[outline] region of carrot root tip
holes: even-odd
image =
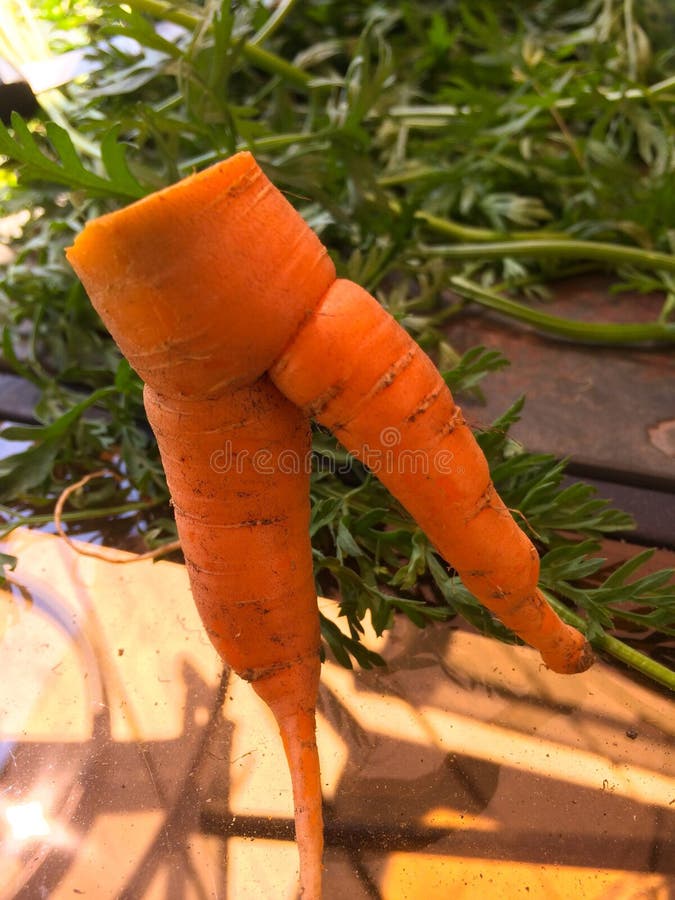
[[[547,668],[557,673],[566,675],[583,673],[591,667],[597,659],[589,642],[584,640],[579,644],[562,654],[559,649],[551,653],[542,653],[542,658]],[[576,635],[581,638],[580,634]]]
[[[593,665],[596,660],[596,657],[590,644],[587,640],[583,646],[582,651],[579,657],[577,667],[574,674],[577,673],[581,673],[589,669]]]

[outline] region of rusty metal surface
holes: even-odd
[[[654,348],[649,349],[584,346],[538,334],[518,324],[472,306],[449,323],[446,335],[456,350],[463,351],[478,344],[501,350],[512,364],[485,380],[486,404],[470,398],[460,398],[468,418],[475,425],[489,424],[521,395],[528,397],[521,420],[511,433],[531,450],[570,458],[577,470],[613,481],[675,492],[675,355],[670,349]],[[610,295],[605,281],[598,277],[573,278],[558,286],[550,303],[544,305],[547,312],[572,318],[599,321],[647,321],[657,315],[662,299],[638,294]]]

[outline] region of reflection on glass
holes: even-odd
[[[7,806],[4,811],[4,815],[9,825],[12,838],[16,841],[26,841],[38,837],[46,837],[50,835],[51,829],[46,817],[41,802],[36,800]]]
[[[87,636],[86,620],[71,594],[63,595],[46,583],[37,580],[29,586],[15,582],[0,592],[0,657],[3,666],[0,681],[0,900],[8,900],[34,888],[31,881],[55,852],[63,860],[76,851],[78,841],[76,813],[83,794],[82,779],[94,749],[95,713],[103,696],[101,678],[94,650]]]

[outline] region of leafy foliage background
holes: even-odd
[[[57,495],[74,480],[104,465],[119,474],[78,495],[64,517],[75,531],[100,519],[109,537],[154,546],[175,538],[164,478],[142,408],[140,384],[107,335],[64,258],[63,251],[87,219],[123,205],[246,147],[331,249],[338,272],[368,287],[436,359],[454,393],[482,391],[483,379],[508,361],[479,346],[460,358],[444,337],[443,325],[468,302],[482,303],[551,333],[606,344],[675,340],[675,215],[675,14],[665,3],[608,0],[513,2],[358,2],[319,0],[309,3],[210,2],[176,5],[140,0],[121,5],[45,0],[35,6],[42,22],[50,22],[53,51],[87,46],[91,74],[71,85],[35,120],[0,129],[0,153],[4,154],[2,213],[29,210],[0,289],[4,363],[38,387],[37,425],[10,426],[1,433],[18,451],[0,461],[1,529],[49,522]],[[365,616],[382,632],[398,610],[419,624],[459,614],[502,641],[514,639],[473,598],[375,478],[320,430],[315,431],[312,529],[318,591],[338,598],[347,626],[345,633],[324,621],[324,637],[338,660],[369,665],[379,662],[358,640]],[[530,454],[508,436],[520,402],[478,436],[498,489],[543,554],[541,583],[560,612],[573,620],[580,611],[595,643],[672,687],[672,673],[617,648],[608,640],[617,619],[675,634],[675,596],[670,572],[640,575],[648,553],[603,577],[599,538],[631,528],[631,518],[598,498],[587,484],[561,485],[565,464],[551,456]],[[546,285],[556,278],[593,267],[612,273],[617,287],[661,292],[664,306],[655,322],[635,326],[571,323],[545,312]]]

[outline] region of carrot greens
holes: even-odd
[[[330,250],[339,274],[365,285],[436,360],[454,394],[480,395],[505,359],[477,347],[462,356],[449,344],[445,325],[470,302],[546,333],[607,346],[670,344],[675,340],[674,236],[675,206],[675,22],[667,4],[645,1],[627,18],[616,2],[416,2],[279,4],[207,2],[177,6],[157,0],[131,0],[124,4],[44,1],[32,5],[52,32],[53,50],[87,45],[91,72],[59,92],[64,102],[30,120],[0,127],[0,204],[4,215],[23,214],[0,285],[3,365],[36,386],[35,421],[1,435],[18,448],[0,461],[0,535],[21,524],[47,524],[60,490],[103,462],[121,476],[98,489],[82,491],[63,518],[75,533],[97,516],[132,548],[176,538],[157,450],[143,416],[139,381],[116,351],[62,255],[83,224],[242,149],[249,149]],[[349,636],[323,623],[324,642],[343,663],[376,664],[379,660],[357,641],[367,615],[382,632],[398,611],[418,623],[461,615],[497,639],[514,640],[474,599],[364,464],[351,457],[318,427],[313,433],[312,540],[318,590],[339,598]],[[572,618],[581,616],[596,647],[666,686],[675,687],[673,652],[664,644],[653,661],[614,636],[620,623],[653,628],[668,636],[675,626],[675,588],[644,573],[647,558],[605,576],[599,539],[630,532],[632,521],[580,481],[570,484],[560,459],[527,451],[509,437],[509,428],[523,412],[520,404],[478,434],[498,490],[542,554],[541,585]],[[664,300],[654,320],[627,325],[553,317],[539,299],[541,288],[581,266],[604,273],[617,290],[650,291]]]

